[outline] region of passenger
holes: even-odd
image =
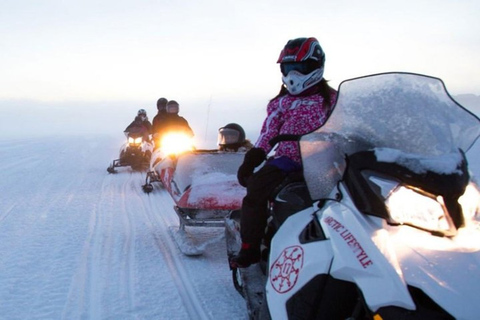
[[[165,117],[161,118],[157,123],[158,131],[154,132],[156,133],[155,140],[160,141],[166,133],[173,132],[181,132],[193,137],[194,135],[193,131],[189,125],[186,119],[178,115],[179,111],[179,105],[176,101],[172,100],[166,104],[166,112]]]
[[[251,149],[253,145],[246,137],[244,129],[240,125],[236,123],[230,123],[218,129],[218,139],[217,143],[220,151],[233,152],[245,152]]]

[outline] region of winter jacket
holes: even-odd
[[[158,128],[155,132],[155,139],[161,140],[162,136],[166,133],[171,132],[179,132],[177,131],[183,132],[189,135],[194,136],[193,131],[190,127],[186,119],[182,117],[177,114],[166,114],[165,117],[160,118],[158,122],[156,122],[157,128]]]
[[[152,126],[148,119],[143,121],[141,119],[139,116],[136,116],[134,121],[131,122],[124,131],[124,132],[141,133],[146,141],[150,140],[149,139],[149,135],[151,134]]]
[[[163,120],[167,117],[167,112],[163,110],[162,111],[158,111],[158,112],[153,119],[152,124],[152,134],[158,133],[161,129],[160,125]]]
[[[331,96],[331,106],[325,105],[323,97],[319,94],[304,96],[293,96],[288,94],[274,99],[267,105],[267,116],[264,121],[260,135],[254,147],[262,148],[268,154],[272,148],[269,144],[270,139],[282,134],[302,135],[313,131],[321,126],[326,120],[330,111],[336,100],[336,91],[332,89]],[[275,153],[275,158],[286,157],[301,166],[301,159],[298,142],[290,141],[284,141],[279,143]]]

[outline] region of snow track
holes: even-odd
[[[156,242],[161,252],[163,252],[165,261],[174,280],[177,288],[187,312],[191,319],[209,319],[209,318],[200,301],[196,295],[194,286],[188,278],[188,275],[184,268],[182,263],[178,257],[178,251],[174,242],[170,237],[166,225],[167,222],[165,218],[157,219],[155,215],[145,211],[146,218],[150,221],[151,230],[161,230],[161,233],[157,233]],[[167,204],[164,201],[162,207],[165,208]],[[156,210],[156,212],[161,212],[160,210]]]
[[[156,188],[150,195],[144,194],[141,188],[145,178],[145,173],[132,171],[128,168],[119,168],[118,174],[107,174],[106,167],[117,155],[119,145],[110,137],[58,137],[47,139],[30,139],[0,142],[2,177],[0,181],[0,319],[228,319],[246,319],[245,304],[231,285],[224,242],[220,228],[189,230],[192,235],[211,239],[204,256],[188,257],[181,254],[169,233],[169,229],[178,226],[178,219],[173,209],[173,202],[165,191]]]

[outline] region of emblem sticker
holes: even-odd
[[[282,252],[272,265],[270,271],[270,282],[273,288],[279,293],[285,293],[291,290],[296,284],[301,270],[303,266],[304,256],[304,252],[302,246],[292,246],[284,249]]]

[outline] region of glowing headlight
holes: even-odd
[[[439,232],[445,235],[452,235],[456,232],[450,217],[446,212],[442,197],[438,196],[436,199],[403,186],[400,186],[387,197],[386,203],[390,216],[394,223],[408,225],[433,232]]]
[[[163,153],[167,155],[174,155],[193,150],[193,145],[191,137],[185,134],[181,133],[170,133],[162,138],[161,143],[161,148]]]
[[[462,206],[462,210],[464,215],[466,219],[475,219],[480,220],[480,192],[476,186],[471,182],[467,187],[464,193],[458,200],[459,204]]]
[[[142,143],[142,137],[139,137],[135,138],[129,137],[128,139],[128,143],[131,144],[138,145]]]

